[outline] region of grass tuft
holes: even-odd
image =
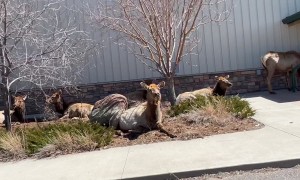
[[[0,148],[2,155],[4,155],[12,158],[13,159],[21,159],[25,157],[26,157],[26,153],[24,140],[22,137],[22,136],[12,133],[1,133],[0,138]]]
[[[45,124],[36,126],[28,128],[18,128],[12,133],[0,132],[0,150],[13,156],[31,156],[35,154],[39,154],[39,157],[44,156],[52,156],[52,153],[56,153],[56,150],[64,154],[81,151],[90,151],[108,145],[112,140],[114,134],[114,130],[102,126],[98,124],[88,122],[78,121],[69,121],[67,122],[61,122],[53,124]]]
[[[200,109],[210,116],[214,116],[219,117],[226,116],[229,114],[241,119],[248,118],[254,116],[255,112],[251,107],[249,103],[238,96],[230,96],[226,97],[220,96],[213,96],[209,97],[199,96],[194,100],[191,100],[183,102],[181,104],[173,106],[169,112],[169,115],[172,117],[187,113]]]

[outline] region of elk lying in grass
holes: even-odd
[[[267,81],[268,89],[269,93],[274,94],[276,94],[275,93],[272,88],[271,80],[273,76],[276,71],[281,72],[285,72],[286,74],[286,82],[288,87],[290,88],[289,77],[289,72],[295,67],[300,64],[300,53],[296,52],[297,51],[279,52],[274,52],[270,51],[261,58],[261,62],[264,68],[266,69],[267,73]]]
[[[52,94],[52,96],[48,97],[46,100],[47,103],[52,104],[55,106],[55,111],[63,115],[60,119],[73,118],[88,118],[88,116],[93,108],[93,105],[86,103],[77,103],[71,104],[69,107],[68,105],[65,101],[62,95],[62,91],[60,90],[58,90],[58,91]]]
[[[134,131],[143,132],[144,130],[148,130],[157,129],[171,137],[176,137],[168,132],[163,128],[162,121],[161,100],[161,96],[160,89],[165,85],[164,81],[158,84],[152,84],[148,85],[142,82],[140,82],[142,87],[147,90],[147,101],[137,106],[128,109],[128,102],[126,97],[120,94],[113,94],[108,96],[103,99],[96,102],[93,110],[89,117],[92,122],[97,122],[103,125],[112,127],[115,129],[119,129],[123,131],[133,130]]]
[[[210,87],[197,90],[190,92],[185,92],[181,94],[178,95],[176,99],[176,103],[174,104],[179,104],[184,101],[196,99],[196,96],[200,95],[205,96],[212,96],[210,95],[219,96],[225,96],[227,89],[232,86],[232,83],[228,80],[229,76],[230,75],[228,75],[224,77],[220,76],[221,77],[215,76],[217,82],[212,90]]]
[[[0,124],[4,123],[3,124],[6,122],[5,121],[5,117],[4,110],[1,110],[0,113]],[[10,116],[15,112],[12,110],[10,110]],[[14,118],[14,120],[15,120],[15,119]]]

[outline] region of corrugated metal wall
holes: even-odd
[[[266,52],[270,50],[277,51],[300,50],[300,25],[289,26],[282,24],[281,20],[286,17],[296,12],[300,11],[300,0],[235,0],[235,6],[232,15],[227,22],[208,24],[202,27],[197,34],[202,40],[195,52],[199,55],[187,56],[185,62],[180,66],[178,75],[185,75],[241,70],[247,69],[260,68],[260,57]],[[110,40],[108,36],[101,36],[100,32],[93,33],[94,39],[103,40],[104,47],[99,54],[94,54],[90,60],[91,66],[86,72],[83,84],[141,79],[155,77],[160,77],[157,73],[152,71],[145,67],[126,51],[119,47]]]

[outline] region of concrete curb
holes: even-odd
[[[247,164],[235,166],[217,168],[211,169],[200,170],[181,172],[171,173],[156,175],[150,176],[146,176],[130,178],[123,178],[121,179],[128,180],[141,180],[139,179],[148,180],[163,180],[161,179],[168,180],[177,180],[183,178],[195,177],[200,176],[206,174],[214,174],[222,172],[243,171],[247,171],[264,168],[290,168],[300,164],[300,159],[293,159],[289,160],[277,161],[271,162],[259,163],[251,164]]]

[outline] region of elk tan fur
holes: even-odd
[[[4,110],[1,110],[0,113],[0,124],[4,124],[5,123],[5,119]],[[15,112],[12,110],[10,110],[10,116]],[[14,119],[14,120],[11,121],[18,121]]]
[[[271,51],[267,53],[261,58],[261,62],[264,68],[266,69],[267,73],[267,81],[268,89],[269,93],[273,94],[275,93],[272,88],[271,80],[273,76],[276,71],[281,72],[285,72],[286,74],[286,80],[289,87],[289,71],[290,71],[295,67],[300,64],[300,55],[299,53],[295,51],[281,52],[275,52]]]
[[[196,99],[197,96],[213,96],[211,95],[225,96],[227,89],[232,86],[232,83],[228,80],[229,76],[230,75],[228,75],[224,77],[220,76],[221,77],[215,76],[215,77],[217,81],[213,89],[209,87],[197,90],[190,92],[185,92],[181,94],[178,95],[176,99],[176,103],[175,104],[177,105],[185,101],[190,100]]]
[[[73,118],[77,117],[82,118],[88,118],[88,116],[91,112],[94,106],[95,105],[93,105],[86,103],[77,103],[70,105],[65,112],[63,117],[61,119],[69,118]]]
[[[53,104],[55,107],[56,112],[63,114],[63,118],[62,116],[61,119],[72,118],[88,118],[88,116],[91,112],[94,106],[90,104],[86,103],[75,103],[68,106],[64,99],[62,95],[62,91],[60,90],[59,90],[46,99],[46,102],[50,104]]]
[[[154,84],[146,85],[145,83],[141,82],[142,87],[147,90],[147,101],[137,106],[128,109],[128,102],[126,97],[122,95],[118,94],[113,94],[108,96],[101,100],[96,102],[93,110],[89,117],[91,121],[100,123],[100,124],[108,126],[125,131],[131,130],[136,131],[143,132],[144,130],[148,130],[157,129],[171,137],[175,137],[175,136],[166,131],[163,127],[162,122],[161,97],[160,89],[165,85],[164,81],[158,84]]]

